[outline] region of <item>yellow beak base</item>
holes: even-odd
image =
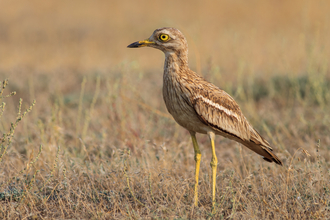
[[[137,48],[147,46],[151,44],[155,44],[155,42],[149,40],[149,39],[145,39],[147,40],[139,41],[135,42],[127,46],[129,48]]]

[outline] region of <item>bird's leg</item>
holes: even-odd
[[[212,209],[214,208],[215,202],[215,194],[216,176],[217,164],[218,162],[215,151],[215,147],[214,143],[215,135],[213,132],[208,132],[208,133],[210,139],[212,150],[212,159],[210,165],[212,169]]]
[[[195,158],[195,181],[194,198],[194,205],[197,206],[198,206],[198,183],[199,173],[201,157],[201,153],[198,145],[196,137],[195,132],[190,131],[191,136],[193,144],[195,155],[194,160]]]

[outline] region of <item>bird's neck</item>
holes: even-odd
[[[179,50],[175,52],[165,52],[164,74],[164,76],[178,76],[178,74],[185,72],[185,70],[189,69],[188,64],[188,52],[183,50]]]

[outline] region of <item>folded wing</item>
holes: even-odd
[[[216,87],[212,85],[204,85],[211,87],[206,89],[196,89],[191,101],[194,108],[198,116],[201,121],[214,129],[219,134],[223,136],[234,140],[241,143],[258,154],[263,156],[266,161],[276,163],[282,165],[282,163],[276,155],[272,153],[272,149],[267,141],[263,138],[260,135],[249,123],[241,111],[234,99],[225,92]]]

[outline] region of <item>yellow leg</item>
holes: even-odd
[[[195,155],[194,160],[195,158],[195,182],[194,199],[194,205],[197,206],[198,206],[198,183],[199,173],[201,157],[201,153],[199,149],[199,148],[195,134],[195,132],[190,132],[193,144]]]
[[[214,208],[215,202],[215,194],[216,176],[217,164],[218,162],[215,151],[215,147],[214,143],[215,135],[213,132],[209,132],[208,134],[210,139],[212,150],[212,159],[210,165],[212,169],[212,209]]]

